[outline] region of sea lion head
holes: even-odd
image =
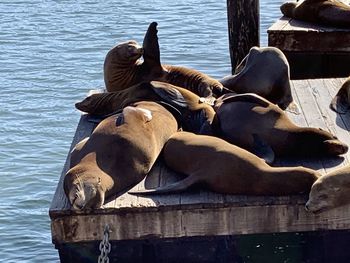
[[[129,41],[125,42],[124,42],[117,45],[110,50],[107,54],[105,60],[105,65],[110,63],[111,64],[124,64],[122,63],[130,64],[134,64],[143,54],[143,48],[136,41],[132,40]]]
[[[311,148],[315,154],[326,155],[334,156],[344,154],[348,151],[348,146],[344,143],[340,141],[337,137],[326,131],[320,128],[316,129],[311,128],[307,132],[300,134],[302,136],[301,140],[305,142],[305,147],[307,147],[306,152],[308,152]],[[302,145],[299,147],[303,147]]]
[[[349,194],[350,190],[350,184],[340,180],[340,177],[335,174],[330,174],[319,177],[313,185],[312,185],[308,200],[305,206],[305,209],[313,213],[318,213],[337,207],[344,205],[348,199]]]
[[[83,175],[73,175],[72,173],[68,172],[64,180],[64,189],[66,194],[73,209],[77,210],[86,209],[92,209],[99,208],[103,205],[105,197],[105,191],[102,189],[101,178],[92,175],[90,176],[84,173]]]
[[[115,94],[113,93],[99,93],[97,94],[93,94],[87,97],[83,100],[79,102],[76,103],[75,106],[78,110],[91,114],[102,115],[109,113],[113,111],[113,103],[110,103],[110,101]]]
[[[282,14],[288,17],[291,17],[292,18],[294,14],[294,11],[296,7],[299,4],[296,2],[285,2],[287,3],[283,3],[280,7],[280,11],[281,9]]]

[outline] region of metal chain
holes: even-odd
[[[110,230],[108,225],[105,225],[103,237],[99,245],[100,254],[98,258],[98,263],[109,263],[109,260],[108,255],[111,251],[111,245],[109,242],[109,232]]]

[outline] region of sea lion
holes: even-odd
[[[264,149],[259,155],[263,159],[266,155],[269,162],[273,162],[273,156],[292,156],[315,157],[328,155],[332,156],[346,153],[348,149],[347,145],[337,139],[337,137],[328,132],[321,129],[306,127],[300,127],[294,124],[282,110],[278,106],[255,94],[248,94],[229,95],[225,95],[217,99],[215,107],[216,113],[212,125],[213,133],[229,142],[248,150],[257,154],[263,145]]]
[[[222,94],[224,88],[221,83],[205,74],[196,70],[178,66],[166,65],[162,65],[160,59],[160,52],[157,33],[157,22],[151,22],[143,40],[143,49],[135,41],[123,43],[116,46],[109,51],[105,59],[104,66],[104,77],[107,90],[111,92],[118,91],[129,87],[143,81],[149,81],[156,80],[165,82],[185,88],[192,91],[198,95],[204,97],[212,96],[213,95],[218,96]],[[143,53],[144,60],[142,63],[139,59]]]
[[[237,93],[254,93],[259,95],[280,106],[283,110],[289,107],[290,110],[296,113],[298,109],[296,104],[293,101],[290,82],[290,73],[289,64],[283,52],[277,48],[273,47],[252,47],[247,55],[238,66],[234,75],[227,76],[220,80],[221,84],[227,88]]]
[[[75,104],[76,108],[87,113],[97,115],[107,115],[116,112],[137,101],[163,101],[175,107],[182,114],[181,125],[184,130],[191,131],[197,133],[210,133],[210,126],[214,117],[215,112],[209,104],[214,103],[202,98],[190,91],[167,83],[156,81],[149,82],[143,82],[126,89],[120,91],[94,94]]]
[[[317,179],[317,181],[312,185],[308,200],[305,206],[306,210],[314,213],[318,213],[350,203],[349,195],[350,193],[350,165],[348,165],[337,169]]]
[[[280,9],[283,14],[288,17],[296,19],[328,26],[341,27],[350,27],[350,6],[340,1],[330,0],[305,0],[298,2],[287,2],[281,5]]]
[[[126,188],[134,185],[141,181],[150,170],[168,138],[177,131],[178,127],[175,119],[171,113],[162,106],[154,102],[147,102],[141,101],[125,108],[120,115],[113,115],[103,120],[94,130],[90,137],[77,144],[71,155],[71,164],[69,169],[64,178],[64,190],[73,209],[80,209],[97,208],[101,207],[106,199]]]
[[[191,186],[198,183],[203,184],[209,189],[218,193],[229,194],[252,195],[287,195],[304,193],[309,192],[311,186],[320,175],[317,171],[299,166],[300,167],[271,167],[262,160],[253,154],[241,148],[231,144],[217,137],[201,135],[185,132],[178,132],[172,135],[164,147],[163,154],[164,160],[167,166],[177,172],[187,175],[185,179],[163,187],[141,191],[129,191],[129,193],[138,194],[156,194],[177,192],[186,190]]]
[[[331,109],[338,113],[343,114],[344,114],[349,110],[350,106],[350,77],[346,79],[346,80],[341,87],[334,98],[332,100],[330,106]]]

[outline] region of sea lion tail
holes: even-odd
[[[180,181],[161,187],[160,187],[153,189],[149,189],[132,191],[128,191],[129,194],[138,195],[142,195],[161,194],[167,194],[172,193],[181,192],[187,189],[198,181],[195,176],[189,176],[184,179]]]

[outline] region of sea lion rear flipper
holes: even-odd
[[[260,96],[253,93],[246,93],[242,94],[226,94],[222,96],[216,100],[216,104],[219,103],[227,103],[239,101],[242,102],[248,102],[255,103],[263,107],[267,107],[269,106],[269,102],[265,99]]]
[[[151,81],[151,87],[158,96],[159,96],[166,102],[177,107],[185,108],[189,107],[185,99],[181,93],[180,91],[179,91],[170,84],[162,82],[156,81]]]
[[[284,110],[286,111],[297,115],[301,114],[301,111],[299,105],[293,101],[287,106],[288,107]]]
[[[344,98],[345,94],[339,93],[332,99],[332,100],[330,104],[330,108],[336,112],[340,114],[344,114],[349,110],[350,106],[345,97]]]
[[[156,22],[152,22],[149,26],[149,27],[146,33],[143,41],[143,45],[144,53],[143,52],[144,63],[147,67],[152,69],[153,73],[157,73],[161,74],[163,71],[160,60],[160,50],[158,41],[157,30],[157,24]]]
[[[269,145],[260,138],[257,134],[253,134],[253,140],[254,138],[253,147],[253,153],[259,157],[263,159],[264,159],[267,164],[271,164],[274,162],[275,156],[274,152],[270,145]]]
[[[128,191],[129,194],[138,195],[142,195],[161,194],[166,194],[180,192],[185,190],[197,182],[198,182],[197,178],[194,176],[189,176],[184,179],[166,186],[161,187],[153,189],[149,189],[133,191]]]

